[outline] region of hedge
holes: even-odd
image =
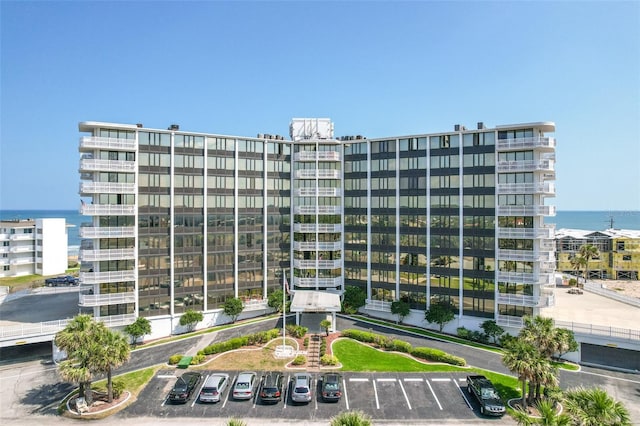
[[[454,365],[465,366],[466,362],[463,358],[452,355],[440,350],[432,348],[424,347],[416,347],[411,350],[410,354],[415,357],[431,361],[438,362],[442,362]]]
[[[198,352],[198,354],[206,355],[210,355],[241,348],[242,347],[257,344],[263,344],[279,336],[280,332],[278,329],[271,329],[271,330],[255,333],[245,336],[233,338],[222,342],[218,342],[208,346]]]

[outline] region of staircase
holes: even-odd
[[[309,345],[307,351],[307,361],[308,371],[313,372],[318,372],[320,369],[320,348],[321,336],[318,334],[312,334],[309,339]]]

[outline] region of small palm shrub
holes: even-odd
[[[320,363],[323,365],[329,365],[334,366],[338,364],[338,360],[335,356],[328,354],[324,354],[320,359]]]
[[[293,365],[302,365],[306,364],[306,356],[302,355],[297,355],[292,362]]]
[[[176,354],[169,357],[169,364],[171,365],[175,365],[179,363],[183,355],[179,354]]]
[[[330,426],[371,426],[372,424],[371,418],[362,411],[356,410],[354,411],[342,412],[335,416],[330,419]]]

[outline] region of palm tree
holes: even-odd
[[[587,280],[589,276],[589,261],[600,256],[598,248],[590,244],[586,244],[581,246],[579,250],[580,256],[585,259],[585,274],[584,279]]]
[[[527,382],[531,380],[534,376],[534,368],[535,360],[540,358],[540,353],[532,344],[521,339],[514,339],[505,349],[505,353],[502,359],[503,364],[512,372],[516,374],[521,382],[522,399],[521,402],[523,408],[526,409],[527,405],[526,394]]]
[[[584,267],[586,270],[587,264],[587,259],[582,256],[578,254],[576,254],[570,258],[570,263],[572,268],[575,272],[575,276],[579,278],[580,272]]]
[[[518,335],[523,338],[523,339],[533,344],[545,358],[551,359],[552,355],[558,351],[559,343],[553,319],[541,316],[531,317],[526,315],[523,319],[523,327]]]
[[[567,426],[571,424],[571,418],[563,413],[560,415],[552,403],[548,401],[539,401],[536,406],[539,413],[539,417],[531,417],[523,410],[518,410],[514,412],[514,416],[519,425],[526,425],[528,426],[533,425],[556,426]]]
[[[130,347],[125,336],[115,331],[106,328],[103,323],[99,323],[101,327],[98,327],[98,335],[92,349],[93,355],[91,359],[91,365],[96,371],[107,375],[107,385],[108,401],[110,404],[113,400],[112,369],[120,366],[129,360],[130,352]]]
[[[575,423],[584,426],[596,426],[631,425],[631,419],[628,411],[621,402],[616,401],[601,388],[584,388],[580,387],[566,391],[565,400],[565,405],[569,415]]]
[[[372,425],[371,418],[362,411],[357,410],[353,411],[342,412],[335,416],[330,419],[330,426],[368,426]]]
[[[89,348],[92,342],[92,330],[96,324],[90,315],[78,315],[71,320],[64,329],[57,333],[54,339],[56,346],[67,353],[68,359],[60,364],[60,373],[64,379],[79,384],[79,394],[84,396],[88,404],[92,403],[91,384],[92,377],[89,365],[90,353]]]

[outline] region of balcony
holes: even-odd
[[[555,172],[555,163],[553,160],[545,159],[539,160],[506,161],[498,161],[496,165],[496,172],[501,173],[512,172],[534,172],[538,171],[545,172]]]
[[[126,326],[136,321],[136,314],[123,314],[121,315],[115,315],[109,316],[95,317],[96,321],[102,322],[108,327]]]
[[[23,253],[34,252],[35,250],[36,249],[32,246],[31,245],[27,246],[20,246],[12,247],[8,250],[12,253]]]
[[[91,294],[80,294],[78,306],[81,307],[90,307],[114,305],[120,304],[135,303],[136,297],[134,292],[128,292],[124,293],[117,293],[99,294],[95,295]]]
[[[0,246],[0,254],[9,253],[10,251],[10,247],[6,246]]]
[[[313,196],[328,197],[338,197],[342,195],[341,189],[337,188],[299,188],[295,190],[295,195],[301,197],[309,197]]]
[[[136,227],[101,227],[83,226],[79,228],[79,236],[82,238],[94,239],[95,238],[117,238],[136,237]]]
[[[85,285],[89,285],[105,283],[124,282],[135,281],[136,275],[135,270],[131,270],[127,271],[121,271],[99,272],[80,272],[80,279],[81,283]]]
[[[321,288],[336,288],[342,285],[342,278],[339,277],[335,278],[305,278],[293,277],[292,281],[295,288],[315,289],[316,287]]]
[[[391,312],[391,304],[392,302],[377,300],[366,299],[364,308],[368,310],[371,310],[383,312]]]
[[[502,151],[518,150],[529,149],[555,150],[556,144],[555,138],[551,137],[528,137],[524,138],[504,139],[498,139],[496,145],[496,151]]]
[[[555,261],[555,252],[552,250],[520,250],[498,249],[496,255],[497,260],[506,260],[536,262],[551,261]]]
[[[341,206],[312,206],[306,205],[304,206],[294,206],[294,214],[302,214],[313,215],[317,214],[324,215],[341,214]]]
[[[498,206],[497,211],[497,216],[555,216],[556,210],[555,206],[539,205],[532,205],[528,206]]]
[[[295,173],[295,179],[339,179],[341,178],[339,170],[309,169],[305,169],[303,170],[297,170]]]
[[[506,315],[502,315],[498,314],[496,317],[496,323],[501,326],[505,327],[522,328],[523,324],[523,320],[522,317]]]
[[[81,182],[79,192],[81,196],[93,194],[135,194],[136,186],[132,183],[122,183],[100,182]]]
[[[31,233],[21,233],[17,234],[11,234],[9,239],[12,241],[20,241],[35,240],[35,234]]]
[[[342,242],[293,242],[293,249],[297,251],[317,251],[321,250],[328,251],[332,251],[341,250],[342,246]]]
[[[338,224],[294,224],[294,232],[313,233],[317,232],[324,233],[337,233],[342,232],[342,225]]]
[[[293,267],[300,269],[334,269],[342,267],[342,259],[334,260],[307,260],[293,259]]]
[[[555,278],[553,273],[530,273],[520,272],[498,271],[497,276],[498,282],[503,282],[527,284],[543,286],[548,286],[555,283]]]
[[[497,300],[499,304],[502,304],[518,306],[534,307],[545,308],[555,306],[555,301],[553,293],[544,293],[540,295],[540,297],[525,295],[506,294],[500,293]]]
[[[96,250],[80,250],[79,259],[86,262],[101,261],[126,260],[135,259],[135,248],[126,248],[124,249],[118,249]]]
[[[244,308],[243,311],[249,311],[264,310],[269,308],[268,304],[268,300],[264,299],[254,299],[252,300],[244,301],[243,304]]]
[[[99,215],[122,216],[130,216],[135,215],[135,205],[122,205],[100,204],[85,204],[80,206],[80,214],[94,216]]]
[[[10,259],[10,262],[9,260],[10,265],[19,265],[34,264],[35,262],[35,257],[20,257],[22,258]]]
[[[499,184],[497,186],[497,194],[538,194],[550,196],[555,196],[556,191],[555,188],[555,184],[548,182],[540,182],[536,183],[521,183]]]
[[[339,152],[327,151],[302,151],[294,154],[294,160],[297,161],[340,161],[341,157]]]
[[[114,172],[135,172],[136,164],[134,161],[115,160],[89,159],[80,159],[80,172],[91,172],[95,171]]]
[[[538,228],[505,228],[499,227],[497,230],[497,234],[498,238],[525,239],[553,239],[555,232],[555,226],[545,226]]]
[[[84,136],[80,138],[80,150],[83,151],[99,149],[103,149],[119,151],[135,151],[136,149],[137,143],[135,139],[129,139],[113,138],[89,136]]]

